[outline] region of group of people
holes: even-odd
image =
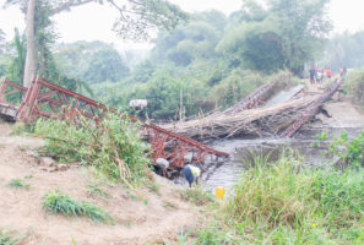
[[[314,67],[313,65],[309,71],[310,77],[310,81],[312,84],[317,83],[322,83],[326,78],[330,79],[333,75],[331,69],[327,68],[320,69],[319,67]],[[346,76],[347,72],[347,68],[345,67],[340,68],[339,74],[342,77]]]
[[[310,76],[310,81],[312,84],[317,83],[322,83],[326,78],[330,78],[329,79],[332,77],[332,73],[331,69],[327,68],[325,68],[321,69],[317,67],[313,67],[309,70]]]
[[[183,169],[183,173],[190,187],[191,187],[194,181],[197,185],[201,173],[201,169],[196,166],[189,163],[185,165]],[[162,158],[158,158],[153,166],[156,173],[163,176],[170,177],[172,177],[168,175],[171,174],[167,171],[170,163],[167,159]]]

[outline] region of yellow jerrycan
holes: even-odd
[[[216,186],[215,192],[215,196],[218,200],[219,199],[223,200],[224,198],[225,193],[226,191],[224,187],[218,186],[217,188]]]

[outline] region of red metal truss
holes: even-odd
[[[247,97],[242,100],[238,103],[222,112],[224,113],[222,114],[229,115],[237,113],[238,113],[244,110],[256,108],[264,103],[266,95],[278,84],[275,82],[272,83],[266,84],[261,86],[252,93]]]
[[[16,116],[18,110],[18,106],[22,103],[22,99],[27,89],[22,86],[17,84],[10,81],[6,78],[1,79],[0,90],[0,114],[4,115],[14,120]]]
[[[61,120],[70,119],[78,125],[81,115],[91,120],[94,120],[96,125],[99,119],[103,117],[108,109],[105,105],[86,97],[71,90],[63,88],[48,82],[39,77],[32,82],[31,87],[27,89],[19,85],[14,84],[7,80],[0,87],[0,99],[5,97],[9,94],[4,93],[5,89],[1,90],[5,86],[13,86],[22,92],[22,97],[26,91],[24,102],[16,110],[16,119],[28,122],[34,121],[37,117],[47,117]],[[221,152],[200,143],[184,136],[171,132],[153,124],[142,122],[146,131],[148,140],[151,145],[154,159],[161,158],[168,159],[171,163],[171,168],[181,168],[186,164],[185,155],[190,154],[192,163],[202,163],[207,156],[224,157],[229,157],[227,153]],[[117,112],[114,108],[109,108],[110,111]],[[137,118],[131,117],[132,120],[138,120]]]
[[[32,121],[40,116],[63,120],[66,119],[72,119],[77,125],[80,119],[79,116],[81,114],[85,117],[96,121],[96,124],[98,119],[103,117],[106,111],[106,106],[96,101],[70,90],[53,84],[46,81],[41,78],[37,78],[32,83],[31,87],[27,93],[24,101],[19,109],[17,120],[22,120],[26,122]]]
[[[299,117],[296,121],[281,134],[281,137],[292,137],[309,119],[318,113],[320,106],[336,93],[344,81],[344,79],[342,79],[338,82],[337,83],[337,78],[335,81],[330,84],[323,95],[322,95],[309,106]]]

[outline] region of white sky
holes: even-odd
[[[145,44],[127,43],[120,38],[111,30],[113,22],[116,19],[117,13],[106,5],[102,6],[95,4],[89,4],[74,9],[73,11],[60,14],[55,17],[56,29],[60,37],[57,41],[62,42],[71,42],[79,40],[93,41],[94,40],[101,40],[108,43],[114,43],[117,48],[120,49],[131,47],[136,48],[141,47],[145,47]],[[334,26],[334,33],[340,33],[347,30],[353,32],[364,29],[364,15],[362,14],[364,7],[364,1],[360,0],[331,0],[329,8],[329,15],[333,22]],[[189,12],[201,11],[211,9],[216,9],[227,14],[239,9],[241,5],[241,0],[170,0],[181,6],[181,8]],[[19,27],[20,31],[24,29],[24,17],[16,7],[6,8],[6,10],[0,8],[0,27],[6,34],[8,40],[12,39],[15,27]],[[1,7],[6,0],[0,0]]]

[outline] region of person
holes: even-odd
[[[311,67],[310,71],[309,69],[310,76],[310,80],[311,84],[315,83],[315,68],[313,67]]]
[[[167,170],[170,164],[168,160],[164,158],[157,158],[154,165],[153,164],[155,173],[160,174],[158,175],[166,176],[167,174]]]
[[[190,189],[192,185],[192,184],[195,180],[196,184],[198,184],[198,180],[200,176],[201,172],[201,170],[197,167],[190,164],[186,164],[183,169],[183,174],[184,172],[185,177],[189,184]]]
[[[331,69],[327,69],[327,77],[330,79],[332,77],[332,73]]]

